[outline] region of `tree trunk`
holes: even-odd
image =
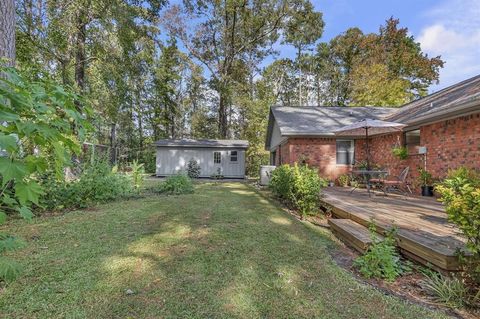
[[[84,91],[85,87],[85,80],[86,58],[85,46],[86,40],[86,30],[85,13],[83,9],[81,9],[78,15],[77,20],[77,26],[76,42],[75,65],[75,81],[81,95]]]
[[[225,139],[227,138],[228,132],[227,110],[228,105],[227,104],[227,95],[225,91],[224,90],[220,90],[219,95],[219,99],[218,120],[218,127],[220,138]]]
[[[15,60],[15,0],[2,0],[0,7],[0,58],[7,58],[7,66],[14,66]]]

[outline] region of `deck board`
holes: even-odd
[[[393,225],[398,226],[397,239],[397,244],[408,255],[415,255],[418,260],[423,260],[445,270],[456,270],[458,266],[457,250],[465,250],[465,240],[457,228],[447,220],[447,216],[442,204],[432,198],[412,197],[406,198],[402,196],[390,195],[386,197],[377,193],[376,196],[369,197],[367,191],[362,189],[358,190],[350,194],[350,188],[341,188],[333,187],[324,189],[323,201],[331,206],[333,215],[338,218],[348,218],[364,226],[368,226],[372,219],[376,222],[378,231],[382,233]]]

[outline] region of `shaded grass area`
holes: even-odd
[[[257,193],[254,188],[242,183],[196,184],[196,194],[180,196],[148,196],[144,198],[101,205],[92,210],[74,212],[55,217],[41,218],[30,224],[18,220],[8,226],[29,241],[28,247],[14,255],[25,267],[22,277],[2,290],[0,296],[0,307],[3,317],[28,318],[159,318],[313,318],[442,318],[446,316],[383,294],[358,282],[349,274],[332,261],[328,249],[336,249],[328,231],[306,226],[281,210]],[[125,294],[126,289],[132,289],[134,295]]]

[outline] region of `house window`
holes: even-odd
[[[352,140],[337,140],[336,143],[336,164],[343,165],[352,165],[354,161],[354,141]]]
[[[213,154],[214,159],[214,163],[216,164],[220,164],[221,162],[221,153],[216,151]]]
[[[409,131],[405,132],[405,146],[409,148],[409,147],[420,146],[420,130],[412,130],[414,131]]]
[[[230,154],[230,161],[233,162],[237,162],[238,158],[238,156],[237,151],[231,151]]]

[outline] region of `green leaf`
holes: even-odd
[[[32,181],[27,183],[21,182],[15,184],[15,188],[16,194],[19,200],[22,205],[26,205],[29,202],[31,202],[38,205],[39,196],[43,194],[43,192],[41,186],[37,183]]]
[[[25,163],[27,168],[30,173],[37,172],[41,172],[46,170],[47,166],[47,162],[45,158],[32,155],[29,155],[25,157]]]
[[[5,222],[7,218],[7,216],[5,212],[1,211],[0,212],[0,225],[5,223]]]
[[[0,133],[0,150],[6,150],[7,152],[11,152],[15,151],[18,147],[17,143],[17,139],[15,135],[11,134],[10,135],[6,135],[2,133]]]
[[[13,113],[8,112],[3,110],[0,110],[0,122],[4,122],[15,121],[20,119],[18,115]]]
[[[21,207],[17,209],[20,214],[23,218],[27,220],[31,220],[33,217],[34,216],[32,212],[29,208],[25,206],[21,206]]]
[[[2,185],[4,185],[11,180],[14,180],[18,181],[23,179],[23,178],[27,173],[26,169],[24,164],[20,162],[11,160],[11,159],[3,157],[0,157],[0,174],[3,176]]]
[[[1,201],[7,205],[17,205],[17,201],[5,193],[4,192],[3,197]]]

